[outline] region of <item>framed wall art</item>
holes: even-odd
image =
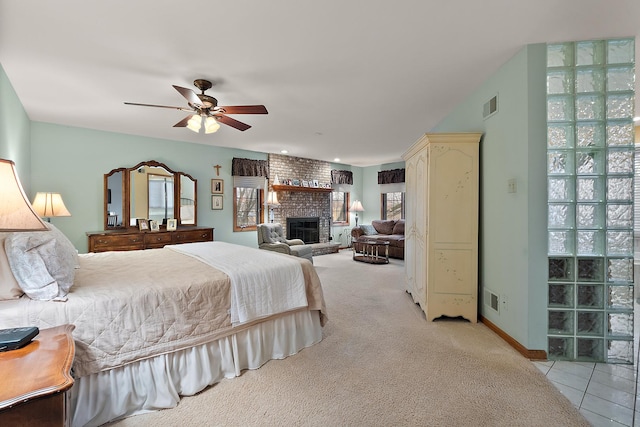
[[[224,180],[220,179],[212,179],[211,182],[211,193],[214,194],[224,194]]]
[[[223,196],[221,195],[212,195],[212,210],[222,210],[223,208]]]

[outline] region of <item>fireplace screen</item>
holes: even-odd
[[[307,243],[319,243],[319,217],[303,217],[301,218],[287,218],[287,239],[300,239]]]

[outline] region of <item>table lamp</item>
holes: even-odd
[[[8,160],[0,159],[0,231],[44,231],[49,230],[32,207],[25,194],[15,169],[15,162]]]
[[[364,211],[364,209],[360,201],[359,200],[355,200],[352,204],[350,208],[350,211],[354,211],[355,213],[355,220],[356,228],[358,225],[358,212],[360,212]]]
[[[267,205],[269,208],[270,222],[273,223],[274,221],[274,216],[273,209],[279,207],[280,205],[279,201],[278,201],[276,192],[274,191],[269,191],[268,194],[267,201]]]
[[[42,192],[38,192],[35,197],[32,205],[36,213],[41,217],[46,218],[47,222],[50,222],[50,217],[54,217],[71,216],[70,212],[66,208],[62,199],[60,193]]]

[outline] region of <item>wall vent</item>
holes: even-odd
[[[496,312],[499,313],[499,295],[490,290],[485,289],[484,292],[484,304]]]
[[[498,106],[497,95],[495,95],[488,101],[484,104],[483,109],[483,119],[486,119],[497,113],[498,109]]]

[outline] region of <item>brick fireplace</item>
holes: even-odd
[[[330,163],[316,160],[276,154],[269,154],[268,160],[269,164],[269,188],[271,188],[277,175],[281,185],[286,184],[288,180],[299,180],[300,186],[287,186],[285,191],[276,191],[280,207],[273,210],[274,214],[274,222],[278,222],[287,228],[287,218],[318,218],[318,243],[328,243],[330,234],[331,206],[330,201],[331,195],[330,191],[312,188],[314,179],[322,189],[324,184],[331,184],[331,168]],[[309,187],[302,187],[302,181],[307,181]]]

